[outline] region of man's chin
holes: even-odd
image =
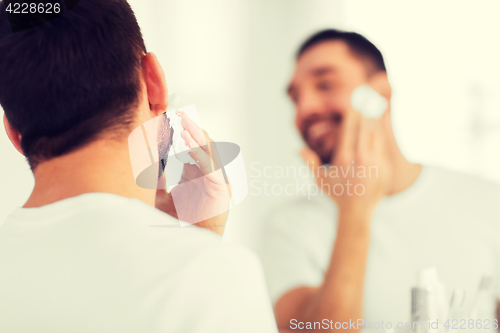
[[[329,165],[331,162],[331,158],[329,157],[321,157],[322,166],[323,165]]]
[[[327,152],[323,151],[323,152],[316,151],[316,152],[320,158],[322,165],[326,165],[331,164],[332,159],[333,157],[333,153],[335,152]]]
[[[334,149],[326,149],[326,147],[313,147],[312,145],[308,144],[309,148],[313,150],[317,155],[320,158],[322,165],[326,165],[331,164],[334,154]]]

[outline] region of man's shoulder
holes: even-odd
[[[432,173],[433,189],[440,191],[445,191],[454,197],[460,197],[465,200],[480,201],[486,204],[491,201],[492,204],[498,205],[500,198],[500,184],[481,176],[461,171],[453,170],[442,167],[434,166],[425,166]]]
[[[218,329],[225,331],[225,327],[232,331],[243,323],[248,330],[266,332],[276,332],[272,307],[268,295],[262,266],[257,256],[250,250],[238,244],[219,243],[219,246],[211,247],[187,266],[183,279],[177,286],[176,291],[179,295],[196,295],[196,301],[190,300],[186,303],[186,307],[194,317],[198,316],[203,317],[209,308],[213,317],[221,316],[236,305],[240,311],[233,312],[230,319],[225,319]]]
[[[82,241],[86,244],[93,244],[93,248],[99,251],[103,260],[114,258],[119,261],[126,262],[128,267],[136,267],[146,271],[181,271],[189,264],[211,248],[218,248],[222,242],[221,237],[213,232],[194,226],[180,227],[179,220],[139,200],[114,195],[97,193],[84,195],[41,209],[42,220],[35,218],[37,222],[46,219],[48,224],[39,230],[41,235],[50,227],[55,244],[62,239],[74,239],[73,246],[82,246]],[[32,212],[27,212],[31,216],[23,216],[22,212],[13,215],[10,227],[17,228],[16,223],[23,224],[23,218],[34,218]]]
[[[485,186],[493,188],[500,189],[500,184],[488,179],[483,176],[476,174],[468,172],[458,170],[454,170],[446,167],[431,165],[425,165],[424,167],[430,170],[436,175],[443,178],[447,180],[459,180],[467,182],[471,185],[480,186]]]
[[[234,243],[221,242],[213,243],[204,249],[193,261],[191,266],[199,273],[203,273],[204,276],[223,276],[231,278],[230,272],[244,274],[244,272],[260,272],[260,262],[256,254],[251,250],[242,245]]]
[[[473,220],[475,230],[498,235],[500,231],[500,195],[500,184],[480,176],[459,171],[451,170],[441,167],[428,167],[431,174],[430,183],[424,195],[426,204],[431,205],[447,216],[455,216],[455,226],[461,221],[464,227],[468,227]],[[443,223],[447,219],[442,219]]]
[[[161,249],[164,248],[170,253],[174,253],[185,256],[189,255],[196,256],[211,248],[218,248],[222,242],[221,237],[214,232],[192,225],[181,227],[179,220],[155,208],[137,200],[130,200],[120,204],[115,207],[108,207],[104,211],[96,210],[93,214],[100,215],[109,214],[109,218],[107,222],[110,223],[110,227],[117,230],[118,236],[120,230],[123,229],[125,238],[131,237],[137,243],[143,243],[145,249],[162,253]]]
[[[212,283],[216,280],[225,278],[228,273],[241,272],[247,267],[258,267],[259,264],[254,253],[239,244],[229,244],[223,241],[222,237],[211,231],[193,225],[181,227],[178,220],[155,208],[133,199],[125,205],[121,204],[115,207],[110,207],[106,209],[107,214],[111,213],[114,217],[108,224],[109,232],[113,232],[113,236],[108,238],[106,250],[110,251],[106,255],[113,255],[121,258],[137,270],[146,272],[150,275],[169,275],[165,280],[175,279],[178,284],[203,283]],[[96,215],[101,214],[97,210]]]

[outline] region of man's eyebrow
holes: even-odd
[[[318,77],[329,74],[337,72],[337,68],[327,65],[323,65],[325,66],[320,66],[312,69],[310,72],[313,76]],[[295,86],[291,82],[286,89],[287,95],[291,96],[295,91]]]
[[[314,76],[321,76],[332,73],[336,72],[338,70],[334,67],[328,66],[320,66],[322,67],[318,67],[311,70],[310,73]]]

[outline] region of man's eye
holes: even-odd
[[[334,86],[332,82],[330,81],[322,81],[317,84],[317,88],[322,91],[327,91],[332,90]]]

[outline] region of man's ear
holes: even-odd
[[[387,74],[385,71],[379,71],[371,76],[369,80],[370,85],[374,89],[380,94],[388,100],[390,100],[392,95],[392,89],[389,82]]]
[[[153,53],[147,53],[143,59],[143,73],[146,86],[150,109],[154,114],[154,118],[167,110],[167,94],[166,83],[164,73],[156,57]]]
[[[5,114],[4,115],[3,120],[5,129],[8,137],[16,149],[23,155],[24,155],[23,151],[21,147],[21,135],[12,127]]]

